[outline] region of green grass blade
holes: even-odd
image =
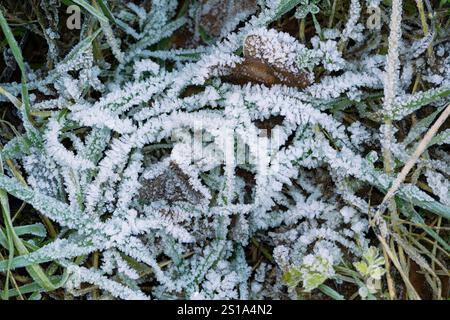
[[[4,248],[8,249],[8,244],[7,237],[2,229],[0,227],[0,246],[4,247]]]
[[[276,14],[273,20],[277,20],[278,19],[285,14],[297,6],[301,1],[302,0],[281,0],[279,5],[276,11]]]
[[[400,187],[395,196],[408,203],[413,203],[413,204],[440,216],[450,221],[450,207],[443,204],[439,202],[434,200],[424,192],[415,186],[408,185],[405,189],[405,186]],[[364,179],[364,180],[383,192],[388,192],[385,184],[388,180],[389,185],[391,185],[393,181],[393,178],[387,177],[381,172],[373,168],[366,166],[365,171],[368,177],[372,177],[369,179]]]
[[[14,228],[15,233],[19,236],[26,235],[32,235],[40,237],[45,237],[47,233],[44,225],[43,225],[39,223],[36,224],[23,226],[15,227]],[[0,246],[2,246],[7,249],[7,244],[8,242],[7,237],[4,232],[0,228]]]
[[[99,29],[93,33],[89,36],[87,37],[74,47],[70,52],[60,63],[62,65],[66,64],[71,60],[75,58],[80,52],[84,52],[92,43],[99,34],[101,31],[101,29]]]
[[[37,224],[33,224],[24,226],[15,227],[14,229],[16,233],[18,236],[25,235],[33,235],[39,237],[45,237],[47,234],[46,229],[44,225],[40,223],[35,223]]]
[[[0,87],[0,94],[5,96],[15,107],[19,109],[21,106],[22,102],[7,91],[4,88]]]
[[[26,72],[25,71],[25,67],[23,58],[21,50],[18,45],[10,28],[5,18],[4,17],[3,13],[0,9],[0,25],[14,57],[22,73]]]
[[[37,259],[35,257],[31,258],[29,254],[28,255],[24,255],[15,257],[11,260],[10,265],[11,270],[13,270],[19,268],[28,267],[32,265],[33,264],[39,264],[43,263],[50,262],[54,260],[49,257],[45,256],[46,257],[41,257]],[[5,272],[8,268],[8,261],[0,261],[0,272]]]
[[[58,200],[35,191],[21,184],[15,179],[2,175],[0,175],[0,187],[15,197],[20,199],[26,202],[42,213],[47,217],[65,226],[76,229],[81,228],[85,228],[87,224],[91,223],[81,211],[72,208],[65,203]]]
[[[436,118],[442,111],[444,108],[442,107],[440,108],[439,108],[434,112],[428,116],[422,119],[413,126],[409,131],[409,132],[407,136],[402,143],[405,145],[408,145],[413,142],[417,140],[423,133],[427,131],[433,122]]]
[[[407,204],[403,201],[397,201],[400,211],[403,215],[419,226],[434,239],[446,250],[450,253],[450,246],[447,241],[446,241],[430,227],[427,225],[422,217],[414,208],[411,204]]]
[[[32,283],[26,284],[17,288],[13,288],[9,290],[8,297],[11,298],[15,297],[21,294],[22,295],[30,293],[39,293],[44,292],[47,290],[41,286],[38,282],[34,282]],[[61,276],[54,276],[49,278],[51,279],[50,280],[55,283],[60,282],[64,278]]]
[[[439,144],[437,145],[445,144],[449,144],[450,142],[450,129],[447,129],[433,137],[427,147],[431,147],[432,145]]]
[[[328,296],[335,300],[345,300],[344,297],[333,289],[328,286],[324,284],[322,284],[318,286],[318,289]]]
[[[427,91],[415,93],[406,97],[401,97],[401,100],[392,106],[392,116],[391,114],[393,120],[400,120],[415,111],[424,106],[439,100],[450,95],[450,86],[443,86],[435,89],[431,89]]]
[[[9,247],[11,249],[11,238],[15,247],[20,255],[25,255],[30,253],[18,235],[16,234],[12,223],[9,206],[8,195],[4,189],[0,189],[0,200],[2,208],[3,217],[6,228]],[[44,288],[48,290],[54,290],[58,287],[55,287],[45,274],[45,273],[40,266],[36,264],[32,264],[26,268],[31,277],[36,281]],[[9,258],[7,262],[8,272],[12,266],[14,251],[14,249],[10,250]],[[3,176],[3,166],[0,166],[0,176]],[[0,163],[2,163],[1,157],[0,159]]]
[[[31,253],[26,254],[14,257],[11,262],[10,265],[11,270],[24,267],[26,268],[34,264],[40,264],[50,262],[59,263],[63,259],[79,258],[90,254],[96,250],[95,246],[91,246],[84,244],[71,243],[67,241],[62,240],[55,245],[62,251],[55,253],[53,249],[48,247],[54,245],[52,243],[37,249]],[[8,261],[0,261],[0,272],[5,272],[8,266]],[[47,270],[51,276],[55,270],[49,267]]]
[[[12,261],[14,257],[14,243],[12,234],[10,230],[7,225],[7,219],[6,217],[10,216],[10,211],[8,198],[7,194],[4,190],[0,188],[0,205],[6,229],[6,237],[4,234],[5,240],[5,246],[8,250],[8,259],[5,264],[6,266],[5,272],[6,270],[7,275],[5,283],[4,290],[2,293],[3,299],[7,299],[9,290],[9,280],[11,275],[10,271],[12,267]],[[0,155],[0,174],[3,174],[3,161]]]
[[[116,21],[111,11],[106,3],[102,0],[97,0],[98,3],[100,8],[105,16],[108,18],[110,22],[115,24],[116,22]]]
[[[450,220],[450,207],[447,206],[437,201],[430,201],[422,200],[417,197],[409,197],[409,195],[400,192],[400,196],[403,200],[410,201],[421,208],[432,212],[448,220]]]

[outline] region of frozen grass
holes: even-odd
[[[450,100],[450,5],[449,1],[305,0],[256,1],[176,0],[165,1],[45,0],[39,2],[5,1],[0,6],[2,60],[0,64],[0,201],[2,209],[0,232],[0,289],[2,299],[339,299],[448,299],[449,281],[450,156],[448,152]],[[67,22],[77,18],[65,11],[71,4],[81,8],[80,29],[69,30]]]

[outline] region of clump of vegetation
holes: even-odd
[[[443,299],[448,297],[449,220],[450,216],[449,124],[450,104],[450,5],[448,1],[308,0],[179,0],[108,1],[104,0],[35,0],[31,1],[4,1],[0,7],[0,23],[3,33],[0,84],[0,198],[2,213],[0,229],[0,290],[2,299]]]

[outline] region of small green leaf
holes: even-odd
[[[317,6],[313,4],[311,5],[310,6],[310,12],[313,14],[318,14],[320,12],[320,8]]]
[[[315,289],[325,281],[327,280],[327,277],[323,274],[317,272],[313,272],[311,273],[307,273],[303,278],[303,287],[305,291],[309,292],[314,289]]]
[[[356,262],[353,264],[356,269],[361,275],[365,277],[366,276],[369,274],[369,268],[367,264],[363,261],[359,261],[361,262]]]
[[[88,12],[99,20],[104,22],[108,22],[108,20],[104,14],[96,8],[94,7],[84,0],[70,0],[74,3],[80,6],[86,10]]]
[[[297,287],[297,286],[302,280],[302,275],[299,270],[295,267],[291,267],[290,269],[283,274],[283,280],[286,284],[288,287],[293,288]]]

